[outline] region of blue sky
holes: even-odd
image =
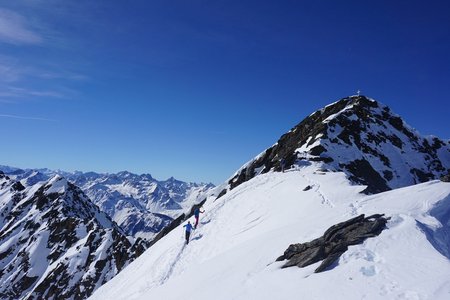
[[[22,167],[46,167],[54,169],[111,172],[126,170],[138,173],[151,173],[155,178],[164,179],[173,176],[181,180],[220,183],[225,180],[244,163],[277,141],[280,136],[312,112],[343,97],[354,94],[358,88],[366,95],[386,104],[423,134],[433,134],[446,139],[450,138],[448,122],[450,113],[450,25],[448,1],[157,1],[131,1],[1,0],[0,8],[0,164]]]

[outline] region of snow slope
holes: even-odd
[[[268,299],[450,299],[449,223],[450,215],[450,184],[437,181],[433,181],[368,196],[360,193],[366,186],[351,185],[343,172],[322,172],[320,164],[304,161],[301,165],[284,173],[270,172],[257,176],[241,184],[217,200],[209,199],[204,206],[206,212],[201,217],[201,225],[193,234],[189,245],[184,245],[184,233],[181,226],[171,232],[143,254],[114,278],[95,292],[91,299]],[[391,218],[386,229],[377,237],[366,240],[362,245],[352,246],[339,260],[335,267],[323,273],[312,273],[319,263],[301,269],[296,267],[280,269],[284,262],[274,262],[290,244],[309,241],[322,235],[328,227],[362,213],[368,214],[384,213]],[[311,186],[311,190],[303,191],[306,186]]]

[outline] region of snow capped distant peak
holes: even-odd
[[[63,194],[67,191],[68,185],[68,180],[63,177],[59,175],[54,175],[48,182],[45,186],[46,188],[46,192],[44,193],[48,194],[46,195],[54,193]]]
[[[120,171],[122,172],[118,172],[117,175],[118,177],[127,178],[134,178],[139,176],[128,171]]]
[[[154,180],[154,179],[151,174],[147,173],[143,173],[145,174],[141,174],[141,177],[148,180]]]

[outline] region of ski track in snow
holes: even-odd
[[[255,227],[261,223],[263,222],[263,220],[261,216],[249,221],[248,226],[247,226],[243,229],[234,235],[238,235],[243,233]]]
[[[349,206],[351,210],[350,214],[353,216],[357,216],[359,213],[358,214],[358,209],[360,208],[356,200],[355,203],[351,203]],[[356,206],[355,204],[356,202]]]
[[[187,246],[185,242],[183,242],[183,245],[181,249],[174,259],[173,260],[169,267],[166,275],[160,280],[159,284],[161,285],[165,283],[171,277],[174,270],[178,262],[179,262],[184,250],[186,247]]]

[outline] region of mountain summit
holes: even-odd
[[[271,170],[280,171],[284,161],[284,168],[289,168],[296,164],[319,161],[324,163],[324,167],[334,171],[344,171],[354,183],[368,186],[363,192],[371,194],[428,181],[448,174],[450,169],[450,141],[444,141],[436,137],[431,136],[423,137],[414,129],[403,121],[401,117],[395,114],[385,105],[364,96],[349,96],[313,113],[281,137],[278,142],[241,168],[228,182],[231,189],[261,173],[265,173]]]

